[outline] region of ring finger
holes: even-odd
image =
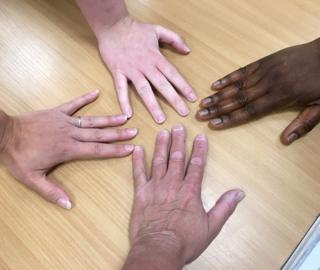
[[[113,116],[80,116],[70,117],[71,124],[79,128],[95,128],[114,127],[119,126],[125,124],[127,121],[127,116],[125,115],[117,115]]]

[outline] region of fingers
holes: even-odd
[[[48,201],[58,205],[59,206],[65,209],[70,210],[72,207],[71,201],[65,191],[59,186],[55,183],[50,181],[46,176],[40,176],[33,179],[32,180],[32,181],[27,183],[27,186],[33,190],[41,196]]]
[[[79,141],[84,142],[106,142],[104,143],[111,142],[122,141],[129,140],[133,138],[137,135],[138,131],[136,128],[126,128],[124,129],[109,129],[105,130],[101,129],[75,129],[75,131],[73,135],[73,138]]]
[[[133,174],[134,182],[135,192],[143,185],[147,183],[147,172],[145,160],[145,156],[143,147],[139,146],[136,146],[133,153],[132,158]]]
[[[209,127],[213,129],[223,129],[231,127],[245,123],[255,118],[259,117],[272,111],[272,110],[277,105],[273,100],[272,96],[268,97],[269,96],[265,96],[261,98],[248,104],[243,107],[228,114],[223,114],[216,118],[212,119],[209,123]]]
[[[184,127],[180,124],[176,124],[172,129],[172,142],[170,152],[168,168],[168,173],[172,175],[176,175],[178,176],[177,180],[181,179],[182,180],[184,175],[185,165],[185,158],[186,154],[185,147],[185,142],[186,136]]]
[[[320,107],[319,105],[316,105],[308,107],[296,118],[293,121],[284,131],[281,136],[281,140],[285,145],[289,145],[300,138],[305,135],[313,129],[320,121]]]
[[[96,91],[88,93],[73,100],[58,107],[56,108],[60,111],[68,115],[72,115],[73,114],[80,109],[85,106],[93,102],[97,99],[99,95],[99,91],[97,89]]]
[[[151,87],[149,83],[144,77],[142,74],[134,74],[136,75],[131,78],[130,78],[135,87],[137,91],[137,92],[143,101],[148,110],[151,114],[155,121],[160,124],[164,122],[166,118],[157,100],[156,99]]]
[[[185,180],[190,181],[200,186],[203,179],[204,172],[207,158],[208,150],[208,141],[206,136],[201,134],[202,135],[198,135],[194,141],[193,146],[192,152],[189,163]]]
[[[238,69],[240,70],[235,71],[213,83],[212,88],[218,90],[222,89],[227,86],[245,78],[249,75],[253,74],[254,73],[259,69],[260,65],[260,61],[257,61],[245,67]]]
[[[157,66],[158,68],[161,72],[175,87],[181,94],[191,102],[194,102],[198,99],[194,90],[187,82],[178,71],[171,63],[169,63],[167,59],[161,55],[160,59]]]
[[[95,159],[114,158],[124,157],[130,155],[134,149],[134,145],[124,144],[109,144],[89,142],[84,143],[82,142],[76,142],[70,147],[70,151],[71,159],[74,160]]]
[[[201,121],[211,119],[219,116],[225,114],[229,113],[238,109],[245,106],[251,102],[262,96],[267,92],[267,87],[261,85],[239,92],[230,98],[225,99],[211,106],[202,109],[197,112],[197,118]]]
[[[153,157],[152,166],[151,178],[156,179],[160,179],[166,174],[168,166],[168,161],[170,142],[170,132],[166,130],[161,130],[163,131],[160,131],[157,137],[154,155]]]
[[[132,110],[132,108],[129,96],[128,87],[128,83],[127,79],[123,74],[119,73],[115,73],[113,76],[114,78],[114,82],[117,93],[120,106],[123,113],[129,118],[131,118],[133,113]]]
[[[222,228],[225,223],[231,215],[232,215],[238,204],[240,202],[244,199],[245,195],[244,191],[238,190],[231,190],[222,195],[213,208],[208,212],[209,224],[209,228],[210,242],[215,238]]]
[[[244,79],[227,86],[214,94],[204,99],[200,102],[200,106],[203,108],[207,108],[215,105],[224,100],[232,97],[245,91],[256,91],[256,87],[258,89],[263,89],[267,90],[269,83],[268,81],[261,81],[262,79],[261,75],[257,73]]]
[[[126,115],[116,115],[114,116],[81,116],[81,128],[97,128],[114,127],[122,125],[126,123],[128,119]],[[74,126],[77,126],[78,117],[71,117],[71,121]]]
[[[147,78],[152,84],[163,96],[172,106],[181,116],[185,116],[189,114],[189,112],[190,112],[188,107],[181,97],[178,95],[176,91],[164,76],[156,69],[149,70],[145,74]]]
[[[179,53],[183,54],[187,54],[191,52],[191,51],[181,37],[177,34],[176,33],[161,26],[156,26],[156,32],[158,36],[159,42],[164,43],[170,45],[176,49]]]

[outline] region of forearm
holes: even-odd
[[[10,136],[8,135],[10,127],[12,121],[10,117],[4,112],[0,110],[0,154],[3,152],[8,141]]]
[[[97,38],[103,29],[110,27],[122,18],[126,17],[128,15],[128,11],[124,0],[76,0],[77,3]]]
[[[162,243],[154,243],[156,244],[137,245],[131,249],[122,270],[139,270],[143,269],[148,270],[164,270],[162,269],[171,270],[181,270],[184,265],[181,254],[177,254],[176,252],[171,251],[171,249],[161,247]]]

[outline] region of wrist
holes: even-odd
[[[13,136],[13,118],[1,111],[0,112],[0,155],[4,153],[8,147],[10,140]]]
[[[114,25],[118,22],[127,17],[129,14],[124,0],[90,0],[92,1],[84,0],[76,0],[77,3],[88,22],[98,40],[101,34]]]
[[[175,237],[165,235],[165,236],[153,235],[155,236],[148,236],[135,242],[131,248],[123,270],[133,270],[138,269],[159,270],[157,269],[175,270],[182,269],[185,263],[183,258],[183,254],[182,249],[180,244]]]

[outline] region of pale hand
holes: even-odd
[[[136,137],[137,129],[100,129],[106,127],[115,127],[123,124],[127,121],[127,117],[123,115],[94,117],[86,116],[81,117],[81,128],[77,127],[78,118],[70,116],[76,112],[76,111],[97,99],[99,93],[96,91],[78,98],[54,109],[29,113],[16,117],[11,117],[9,127],[6,132],[6,143],[4,148],[0,155],[1,160],[12,174],[22,183],[39,194],[47,200],[67,209],[71,209],[71,200],[62,187],[49,180],[47,174],[54,168],[61,163],[73,160],[119,157],[127,156],[134,150],[134,145],[116,145],[111,143],[126,140]]]
[[[102,57],[112,74],[122,112],[130,118],[132,113],[128,90],[128,83],[132,82],[142,100],[154,119],[158,123],[163,123],[166,117],[157,100],[153,91],[154,87],[172,106],[180,115],[185,116],[189,114],[188,107],[180,94],[192,102],[196,101],[197,97],[193,89],[180,74],[177,70],[160,52],[159,43],[165,43],[170,45],[176,49],[180,54],[188,54],[190,50],[179,35],[161,26],[142,23],[134,20],[129,16],[121,19],[111,27],[107,27],[97,35],[100,50]]]

